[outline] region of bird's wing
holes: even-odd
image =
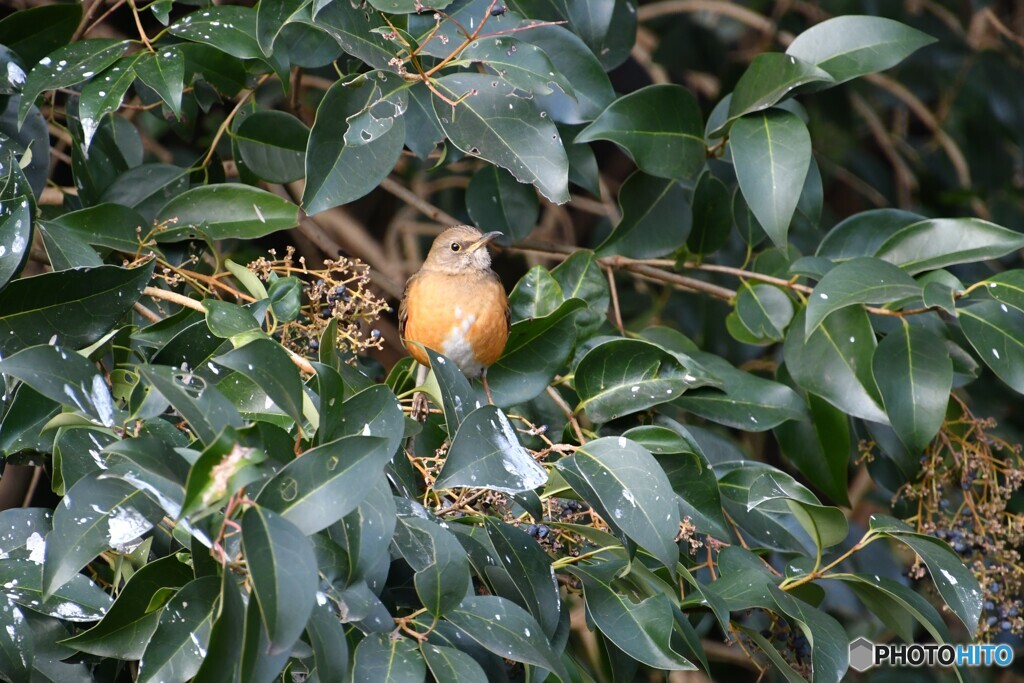
[[[408,299],[410,290],[418,274],[418,273],[410,277],[407,281],[400,304],[398,314],[398,329],[401,338],[405,339],[405,330],[408,318]]]

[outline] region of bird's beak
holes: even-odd
[[[470,245],[466,251],[471,253],[485,246],[496,238],[503,235],[503,233],[498,231],[494,231],[483,234],[480,239]]]

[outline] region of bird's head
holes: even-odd
[[[453,273],[467,273],[475,271],[485,271],[490,268],[491,260],[486,245],[503,233],[497,232],[482,233],[471,226],[456,226],[444,230],[435,240],[424,264],[424,269]]]

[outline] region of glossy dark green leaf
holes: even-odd
[[[271,683],[279,678],[291,655],[288,650],[278,653],[270,653],[271,642],[265,626],[262,621],[262,616],[257,594],[250,594],[249,602],[246,606],[241,660],[239,663],[237,680],[255,683]]]
[[[652,595],[638,602],[616,590],[611,585],[617,571],[626,570],[624,561],[595,566],[577,565],[570,568],[571,572],[583,582],[587,613],[604,635],[628,656],[654,668],[665,670],[693,670],[697,667],[675,649],[679,644],[672,641],[680,637],[673,633],[674,621],[671,602],[665,594]]]
[[[318,678],[323,681],[338,680],[347,680],[348,666],[348,646],[343,628],[333,608],[326,600],[322,605],[318,594],[318,603],[314,608],[307,626],[307,632],[313,652]]]
[[[1024,270],[1016,269],[1001,272],[986,280],[986,290],[989,295],[998,301],[1019,310],[1024,311]],[[963,287],[955,287],[959,290]]]
[[[20,192],[19,184],[12,175],[8,175],[0,192],[0,287],[2,287],[18,273],[27,258],[32,236],[32,201],[30,197]]]
[[[771,473],[764,473],[752,482],[748,491],[747,509],[751,510],[769,501],[785,500],[789,504],[790,511],[814,542],[819,550],[839,544],[845,540],[849,530],[847,521],[841,510],[835,507],[824,506],[805,488],[798,486],[789,478],[777,478]]]
[[[218,612],[211,628],[207,654],[194,679],[194,683],[220,683],[224,681],[235,681],[238,673],[245,638],[246,620],[246,609],[234,573],[226,572],[222,579],[221,594]],[[249,606],[255,615],[259,613],[258,600],[252,597]]]
[[[188,169],[168,164],[156,163],[147,163],[133,168],[117,175],[101,194],[98,201],[121,205],[133,208],[145,218],[142,226],[145,234],[150,233],[150,224],[156,217],[163,206],[189,188]],[[137,248],[138,238],[133,235],[132,240],[134,244],[132,254]],[[97,136],[102,136],[104,130],[102,126]],[[95,157],[97,144],[93,144],[93,153]],[[114,121],[121,120],[115,117]]]
[[[396,451],[402,439],[404,418],[394,393],[383,385],[375,385],[359,390],[345,400],[340,409],[340,424],[334,426],[324,437],[330,440],[355,435],[381,437],[386,439],[385,450],[392,454]]]
[[[53,464],[52,489],[60,496],[68,489],[89,473],[101,470],[107,466],[102,451],[108,446],[119,441],[108,430],[82,425],[76,425],[59,428],[53,443]]]
[[[313,19],[315,25],[333,37],[345,52],[377,69],[393,69],[389,62],[397,53],[397,46],[384,38],[380,31],[390,30],[379,13],[365,10],[354,6],[350,3],[329,2],[320,4],[314,8]]]
[[[25,164],[24,168],[18,167],[31,188],[17,191],[31,196],[30,201],[35,214],[34,199],[40,196],[46,184],[49,172],[48,157],[44,152],[48,150],[50,139],[46,120],[34,104],[30,108],[26,119],[19,129],[16,119],[21,99],[21,95],[12,95],[7,98],[7,104],[0,114],[0,130],[5,136],[0,142],[0,158],[9,158],[12,154],[19,164]],[[18,72],[16,67],[7,66],[8,81],[16,81],[19,77],[24,78],[23,74]]]
[[[732,211],[733,199],[730,191],[723,182],[710,173],[706,172],[699,177],[693,193],[692,221],[693,227],[688,238],[687,245],[690,251],[699,254],[710,254],[723,247],[729,240],[733,219]]]
[[[573,95],[573,88],[565,77],[557,71],[547,55],[540,47],[514,37],[503,36],[481,38],[472,42],[459,56],[461,60],[484,63],[501,79],[513,87],[524,92],[540,95],[546,95],[552,92],[550,84],[554,83],[562,92]]]
[[[563,10],[562,14],[569,21],[568,27],[587,44],[606,70],[610,71],[624,62],[628,57],[636,39],[636,3],[631,0],[595,0],[587,3],[559,2]]]
[[[775,427],[775,434],[784,455],[817,488],[838,504],[847,504],[848,467],[853,450],[850,438],[849,419],[845,413],[813,394],[806,394],[806,400],[809,411],[808,417],[783,423]]]
[[[39,223],[38,228],[51,265],[55,271],[79,267],[97,267],[104,264],[99,254],[75,233],[58,225]]]
[[[789,225],[797,206],[811,159],[811,142],[806,126],[800,118],[788,111],[773,110],[739,118],[731,128],[730,147],[740,188],[746,201],[757,220],[775,244],[780,247],[786,246]]]
[[[18,114],[18,122],[19,128],[28,115],[29,109],[39,94],[45,91],[69,87],[88,80],[117,60],[129,48],[129,41],[112,39],[88,39],[72,43],[56,49],[38,62],[29,73],[23,88]]]
[[[102,117],[119,109],[125,94],[136,78],[135,65],[143,55],[140,53],[119,59],[116,63],[96,77],[88,81],[82,89],[79,101],[79,113],[83,136],[83,149],[87,151],[94,136],[101,122]]]
[[[255,238],[295,226],[297,222],[297,207],[289,201],[262,189],[234,183],[227,183],[193,188],[174,198],[161,209],[158,216],[159,221],[176,219],[174,227],[160,234],[177,237],[187,235],[190,227],[201,229],[212,240],[235,238]]]
[[[133,574],[131,578],[118,595],[110,609],[100,622],[91,628],[62,642],[80,651],[103,657],[114,657],[127,660],[136,660],[142,657],[161,616],[161,609],[150,609],[151,603],[158,592],[182,587],[194,578],[192,569],[177,556],[171,555],[150,562]]]
[[[273,54],[275,41],[287,24],[309,13],[309,7],[311,3],[304,0],[283,0],[272,3],[261,3],[257,6],[255,35],[259,46],[263,54],[269,56]]]
[[[683,245],[691,231],[690,207],[687,192],[676,180],[655,177],[638,170],[627,178],[619,190],[618,200],[622,211],[622,219],[598,250],[601,255],[617,254],[634,258],[648,258],[666,255]]]
[[[735,368],[725,360],[712,354],[697,352],[692,358],[723,384],[718,388],[707,388],[685,393],[675,403],[700,416],[735,428],[753,432],[768,430],[787,420],[798,420],[804,416],[804,404],[793,390],[784,385]]]
[[[425,160],[428,156],[445,138],[444,132],[441,128],[432,104],[432,95],[424,83],[416,83],[408,89],[408,108],[405,115],[407,120],[405,145],[418,157]]]
[[[370,0],[369,4],[378,10],[382,12],[409,14],[438,9],[444,9],[452,3],[452,0],[427,0],[424,2],[420,0]]]
[[[82,574],[73,574],[68,581],[54,591],[52,595],[44,596],[41,583],[42,573],[38,562],[29,557],[28,559],[0,559],[0,580],[4,585],[7,598],[34,612],[58,618],[70,622],[96,622],[111,608],[112,600],[106,592]]]
[[[774,585],[768,585],[768,592],[777,607],[777,611],[791,619],[810,644],[812,665],[814,669],[812,680],[838,683],[846,675],[849,665],[849,637],[841,624],[826,612],[790,595]]]
[[[68,43],[78,27],[82,16],[82,7],[77,4],[56,4],[30,7],[8,14],[0,23],[0,43],[15,51],[21,58],[25,64],[34,64],[50,52]]]
[[[533,399],[544,391],[571,353],[576,339],[576,320],[586,306],[582,299],[572,298],[562,303],[555,311],[543,317],[518,321],[512,325],[503,355],[496,363],[489,368],[487,376],[492,398],[496,405],[507,407]]]
[[[268,292],[271,310],[278,321],[287,322],[296,320],[300,313],[302,302],[302,281],[294,276],[279,279],[271,283]]]
[[[208,299],[203,302],[206,313],[206,323],[211,333],[220,338],[227,339],[253,337],[259,337],[261,329],[260,322],[254,316],[255,309],[248,309],[235,304],[214,299]]]
[[[55,334],[61,346],[71,349],[81,348],[97,341],[114,326],[138,299],[144,286],[148,284],[153,267],[149,265],[132,269],[109,266],[77,269],[44,274],[16,280],[0,291],[0,353],[5,357],[28,346],[47,343]]]
[[[525,238],[532,230],[539,216],[540,206],[535,190],[530,186],[517,182],[509,172],[497,166],[487,165],[474,174],[466,191],[466,207],[475,225],[484,231],[500,231],[509,242],[516,242]]]
[[[809,297],[805,319],[806,333],[813,333],[818,326],[829,314],[841,308],[858,304],[883,304],[921,295],[921,287],[900,268],[876,258],[862,257],[849,260],[830,270],[815,287]]]
[[[753,544],[768,548],[811,555],[815,554],[815,543],[796,519],[786,501],[782,499],[769,500],[755,507],[748,507],[751,486],[762,476],[769,474],[778,481],[784,482],[790,490],[804,488],[784,472],[765,464],[742,459],[715,463],[715,471],[719,478],[719,486],[725,511],[744,532],[748,539],[752,539]],[[814,497],[807,491],[808,497]]]
[[[42,508],[16,507],[0,511],[0,552],[14,559],[32,559],[38,563],[42,562],[45,546],[44,538],[51,528],[52,511]]]
[[[904,319],[900,325],[882,339],[875,351],[872,364],[874,375],[891,425],[905,446],[913,453],[920,453],[936,435],[944,421],[953,379],[953,369],[949,354],[940,337],[923,326],[911,325]]]
[[[209,576],[196,579],[186,585],[170,600],[161,613],[158,625],[139,664],[138,680],[142,683],[153,681],[186,681],[197,673],[206,654],[220,590],[220,578]]]
[[[596,140],[609,140],[621,146],[632,158],[640,170],[651,175],[666,178],[695,178],[705,164],[705,148],[700,111],[692,94],[682,86],[665,84],[648,86],[616,100],[591,124],[576,137],[575,142],[590,142]]]
[[[688,390],[715,382],[696,361],[669,352],[652,343],[636,339],[611,339],[592,347],[576,367],[574,383],[581,400],[579,409],[585,409],[591,420],[605,422],[620,416],[641,411],[656,405],[674,400]]]
[[[486,679],[486,674],[477,662],[469,655],[462,651],[452,648],[425,643],[420,646],[420,652],[435,680],[453,683],[472,683]]]
[[[939,643],[949,642],[951,637],[947,627],[939,613],[924,597],[912,589],[889,578],[873,575],[846,574],[837,577],[849,586],[873,613],[906,643],[914,642],[913,620],[919,622],[932,636]]]
[[[851,415],[875,422],[887,423],[888,419],[881,407],[882,403],[871,369],[871,362],[877,342],[866,312],[861,308],[849,307],[833,312],[811,335],[807,336],[803,312],[798,313],[788,330],[784,351],[786,365],[796,382],[804,389],[825,398],[831,404]]]
[[[579,298],[587,303],[587,308],[576,316],[576,323],[581,335],[585,336],[593,332],[606,320],[610,301],[610,291],[606,275],[601,269],[596,256],[592,251],[581,250],[574,253],[550,272],[561,287],[564,298]]]
[[[1024,247],[1024,234],[980,219],[972,218],[950,218],[946,219],[926,219],[905,227],[888,238],[875,252],[876,257],[899,266],[904,270],[912,274],[946,267],[951,265],[1001,257]]]
[[[348,573],[340,572],[345,585],[349,586],[360,580],[373,581],[373,573],[384,563],[385,569],[390,560],[389,547],[397,524],[396,504],[386,477],[379,475],[377,481],[357,507],[328,529],[330,536],[349,556]]]
[[[80,480],[64,496],[64,503],[56,508],[53,521],[53,530],[47,535],[42,586],[47,597],[74,576],[79,570],[103,551],[131,543],[148,531],[163,516],[163,512],[140,491],[124,482],[113,479],[99,479],[93,474]]]
[[[872,256],[891,237],[903,229],[924,219],[921,215],[902,210],[885,208],[870,210],[855,214],[840,222],[829,231],[818,247],[816,254],[837,261],[863,256]]]
[[[426,676],[426,666],[417,646],[409,639],[401,636],[393,638],[388,634],[377,633],[366,636],[359,644],[355,650],[352,675],[354,680],[370,683],[401,683],[424,680]]]
[[[304,533],[311,534],[332,524],[353,510],[370,491],[366,484],[381,472],[392,455],[387,438],[356,435],[344,437],[307,451],[280,470],[264,487],[256,501],[263,507],[278,513],[301,529]]]
[[[395,531],[394,540],[396,549],[415,571],[414,582],[420,601],[434,617],[440,617],[458,605],[466,595],[470,585],[470,571],[466,553],[453,533],[437,523],[412,515],[400,516]]]
[[[922,47],[935,42],[934,38],[903,24],[883,17],[850,15],[831,18],[813,26],[796,37],[786,50],[787,54],[816,65],[831,75],[836,84],[870,73],[885,70],[897,64]]]
[[[34,640],[31,629],[26,622],[26,617],[20,608],[7,597],[0,597],[0,624],[4,627],[0,635],[0,668],[3,672],[6,680],[12,683],[30,683],[35,655]]]
[[[512,600],[532,613],[549,639],[554,637],[560,621],[561,611],[565,609],[559,596],[558,585],[551,563],[551,559],[536,541],[521,529],[489,517],[484,521],[487,535],[495,551],[493,557],[496,562],[504,571],[508,579],[507,588],[501,595]],[[487,567],[484,571],[494,583],[497,567]]]
[[[142,375],[178,412],[204,444],[211,444],[225,427],[241,427],[243,422],[241,416],[220,391],[200,376],[193,373],[177,370],[171,367],[151,365],[144,365],[139,368]]]
[[[650,553],[674,574],[679,552],[674,540],[678,533],[679,515],[674,493],[666,476],[650,453],[637,443],[621,436],[600,438],[587,443],[571,456],[558,461],[555,466],[569,484],[599,511],[604,520]]]
[[[259,110],[247,116],[239,126],[234,136],[243,161],[257,176],[271,182],[284,183],[294,181],[305,176],[305,160],[310,130],[294,116],[285,112],[273,110]]]
[[[960,325],[965,336],[986,365],[1005,383],[1019,393],[1024,393],[1024,313],[1003,303],[989,300],[975,303],[958,308]]]
[[[495,405],[485,405],[469,414],[459,427],[450,447],[443,467],[433,485],[440,489],[460,486],[495,490],[507,493],[517,493],[536,489],[547,482],[547,473],[522,446],[509,420]]]
[[[174,23],[167,28],[171,34],[194,42],[207,44],[240,59],[264,57],[256,38],[256,10],[251,7],[232,6],[214,6],[192,12]]]
[[[469,596],[458,607],[446,615],[447,620],[462,630],[465,634],[488,650],[502,657],[542,667],[552,672],[562,681],[570,681],[559,658],[550,645],[541,635],[540,627],[530,614],[510,601],[496,596]]]
[[[314,595],[318,580],[316,562],[310,542],[299,528],[274,512],[259,506],[248,509],[242,518],[242,544],[247,557],[259,559],[248,563],[253,589],[259,600],[262,618],[271,642],[271,654],[289,651],[304,630],[314,606]]]
[[[269,339],[257,339],[248,343],[214,359],[216,363],[239,372],[248,377],[259,386],[276,405],[298,423],[303,422],[302,405],[302,382],[298,371],[281,345]]]
[[[780,341],[784,338],[786,329],[793,318],[794,310],[792,299],[778,287],[762,283],[749,284],[745,283],[739,290],[736,300],[736,313],[744,326],[759,338],[775,341]]]
[[[772,53],[768,52],[757,55],[735,86],[730,103],[727,120],[734,120],[747,114],[763,110],[773,106],[792,92],[795,88],[810,83],[822,82],[830,84],[834,81],[829,73],[811,63],[788,54]]]
[[[523,39],[542,48],[556,68],[572,84],[574,96],[556,91],[549,95],[537,97],[538,105],[555,120],[561,123],[575,124],[593,121],[615,100],[616,96],[609,79],[600,61],[577,34],[561,26],[538,26],[519,34]]]
[[[158,53],[145,54],[134,64],[135,72],[141,81],[154,90],[177,118],[181,118],[182,110],[182,96],[185,72],[185,59],[183,53],[173,45],[160,49]]]
[[[940,595],[950,609],[971,633],[977,628],[982,608],[982,593],[977,579],[948,544],[935,538],[914,532],[911,527],[899,520],[882,515],[871,515],[870,526],[872,531],[883,533],[908,545],[924,562]]]
[[[557,203],[568,202],[568,161],[559,133],[553,122],[540,111],[532,100],[512,96],[513,87],[486,74],[458,73],[438,78],[434,87],[452,102],[464,97],[455,108],[435,95],[433,101],[435,112],[446,135],[453,144],[467,154],[482,158],[507,170],[520,182],[533,184],[548,199]]]
[[[439,400],[444,414],[445,422],[449,436],[453,436],[467,415],[475,409],[479,404],[468,380],[457,367],[454,362],[439,354],[427,351],[430,363],[432,378],[436,381],[437,393],[434,399]],[[428,377],[428,387],[430,382]]]
[[[115,422],[115,408],[109,387],[95,365],[80,355],[57,346],[42,345],[26,348],[0,362],[0,372],[22,380],[46,397],[77,410],[105,427],[112,427]]]
[[[352,84],[336,83],[330,88],[318,107],[316,120],[310,133],[306,154],[307,183],[302,200],[303,207],[310,215],[358,199],[374,188],[392,169],[397,161],[405,139],[405,112],[408,100],[405,82],[393,74],[378,70]],[[341,121],[351,124],[347,127]]]
[[[551,274],[544,266],[536,265],[531,268],[516,284],[513,290],[509,295],[509,303],[513,321],[543,317],[555,311],[563,303],[564,299],[561,287]]]
[[[72,212],[66,213],[51,220],[46,224],[58,226],[76,235],[87,244],[104,247],[133,254],[139,249],[141,235],[136,231],[140,228],[147,229],[147,220],[133,209],[117,204],[100,204]]]

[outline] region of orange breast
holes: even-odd
[[[505,312],[507,300],[502,284],[492,277],[462,277],[439,273],[424,273],[411,283],[407,296],[407,319],[405,329],[405,342],[417,342],[449,356],[466,375],[474,375],[495,362],[503,351],[508,334]],[[406,343],[406,348],[419,363],[429,365],[428,359],[418,346]]]

